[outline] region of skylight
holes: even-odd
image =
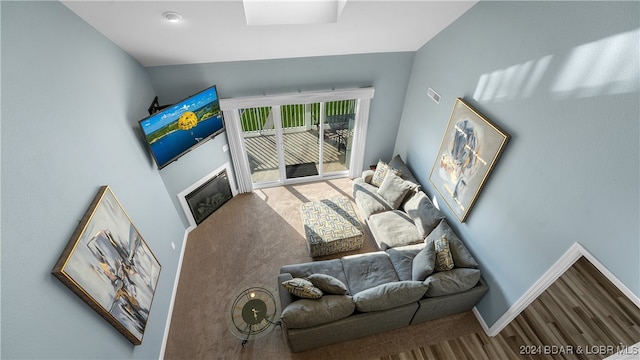
[[[243,0],[246,20],[248,26],[257,25],[291,25],[322,24],[337,23],[339,17],[345,5],[347,0]]]

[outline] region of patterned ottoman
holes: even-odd
[[[301,204],[301,214],[310,255],[314,257],[332,254],[347,251],[360,249],[363,244],[363,229],[351,204],[348,198],[344,197],[340,197]]]

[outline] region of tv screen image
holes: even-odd
[[[160,111],[138,122],[143,132],[149,148],[159,169],[161,169],[194,148],[224,131],[224,123],[222,114],[220,110],[216,86],[212,86],[173,105],[168,106]]]

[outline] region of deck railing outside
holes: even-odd
[[[312,126],[318,125],[320,117],[320,103],[314,103],[312,104],[304,104],[282,105],[281,110],[282,124],[284,129],[295,128],[305,128],[309,129]],[[242,131],[247,133],[274,129],[271,113],[271,107],[240,109],[241,117]],[[325,103],[325,112],[327,117],[338,115],[355,114],[356,99],[330,102]]]

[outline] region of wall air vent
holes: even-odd
[[[439,104],[441,98],[440,94],[439,94],[429,87],[428,90],[428,95],[435,103]]]

